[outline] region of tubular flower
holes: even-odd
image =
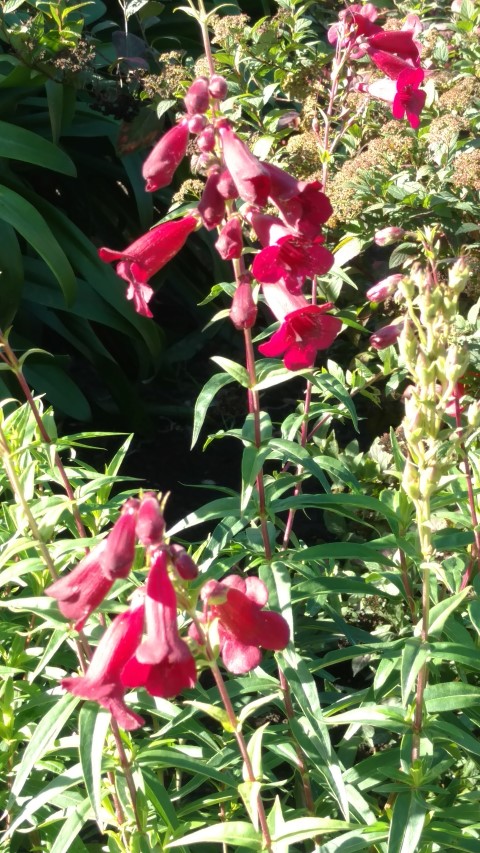
[[[195,686],[196,668],[194,659],[186,643],[179,637],[177,623],[177,605],[175,592],[168,574],[168,553],[160,550],[154,554],[146,586],[145,607],[146,637],[122,670],[121,679],[123,685],[130,687],[144,686],[151,695],[166,698],[172,698],[184,689]]]
[[[335,44],[342,33],[344,37],[342,43],[342,47],[347,47],[355,52],[352,53],[353,58],[359,58],[364,55],[365,50],[358,46],[358,42],[361,36],[368,36],[382,31],[381,27],[374,23],[378,15],[378,9],[371,3],[367,3],[363,6],[359,4],[353,4],[339,13],[340,23],[335,23],[329,28],[327,36],[329,43]]]
[[[203,224],[209,231],[220,225],[225,215],[225,198],[218,192],[218,184],[221,178],[221,172],[216,169],[209,174],[199,203],[197,209],[201,216]]]
[[[417,129],[420,123],[419,116],[425,104],[426,93],[419,89],[425,75],[423,70],[419,68],[408,68],[401,71],[396,81],[390,80],[385,78],[374,82],[367,87],[369,94],[375,97],[388,102],[392,104],[392,114],[395,119],[401,120],[406,115],[411,127]]]
[[[195,79],[189,88],[185,96],[184,101],[188,115],[203,114],[209,109],[209,80],[205,77],[200,77]]]
[[[188,236],[196,229],[199,220],[194,216],[188,216],[182,219],[162,223],[143,235],[122,251],[102,247],[98,251],[100,257],[104,262],[119,261],[116,267],[116,274],[129,283],[127,291],[127,299],[133,300],[136,312],[149,318],[153,316],[147,304],[153,295],[153,290],[147,283],[149,279],[172,259],[183,246]]]
[[[257,315],[257,307],[254,301],[252,292],[251,277],[248,273],[241,277],[234,294],[229,314],[231,320],[236,329],[241,330],[251,328],[255,323]]]
[[[152,492],[146,492],[143,497],[139,505],[138,514],[136,524],[136,535],[141,544],[145,547],[152,547],[160,545],[162,542],[165,529],[165,523],[156,494]]]
[[[326,303],[320,306],[308,303],[302,295],[291,295],[283,284],[264,284],[263,290],[266,301],[276,317],[282,321],[280,328],[272,336],[269,341],[259,346],[259,352],[268,357],[284,356],[285,367],[290,370],[297,370],[312,367],[315,361],[317,351],[328,348],[340,331],[342,325],[341,320],[325,313],[333,307],[333,303]]]
[[[134,558],[136,511],[128,509],[115,523],[110,534],[84,557],[73,571],[56,581],[44,591],[47,595],[58,600],[61,613],[70,621],[74,622],[76,630],[81,630],[90,614],[99,606],[110,590],[116,578],[123,578],[127,576],[131,568]]]
[[[284,223],[299,234],[310,239],[318,237],[320,227],[329,219],[333,212],[329,199],[322,191],[322,184],[317,181],[308,182],[298,181],[280,168],[272,164],[264,164],[270,178],[271,184],[269,196],[276,206]]]
[[[374,236],[374,240],[375,244],[382,247],[389,245],[402,239],[406,233],[405,230],[397,226],[388,226],[376,232]]]
[[[310,241],[290,235],[280,238],[276,244],[266,247],[255,256],[252,268],[253,275],[260,283],[283,283],[291,293],[300,293],[307,277],[325,274],[332,266],[334,262],[334,257],[323,245],[323,237],[318,237]]]
[[[229,127],[223,126],[219,130],[222,142],[224,161],[240,197],[246,201],[262,207],[266,204],[270,189],[270,181],[266,166],[256,158],[245,144]]]
[[[240,258],[243,246],[243,236],[241,222],[235,217],[228,220],[222,228],[215,244],[216,249],[223,260],[230,260]]]
[[[404,276],[401,274],[393,274],[378,282],[366,291],[366,296],[369,301],[378,303],[382,302],[390,296],[391,296],[396,292],[398,285]]]
[[[157,143],[143,164],[142,175],[146,182],[146,191],[151,192],[169,185],[177,168],[186,154],[190,129],[185,121],[169,130]]]
[[[260,648],[278,650],[284,649],[289,641],[289,628],[287,622],[279,613],[262,610],[268,600],[267,588],[263,582],[254,577],[242,578],[238,576],[229,576],[220,583],[213,580],[207,582],[202,590],[201,596],[207,607],[209,616],[219,620],[218,625],[221,657],[226,668],[234,674],[244,674],[259,665],[261,658]]]
[[[128,730],[136,729],[143,724],[144,720],[125,705],[124,698],[125,691],[120,679],[121,671],[137,647],[142,635],[144,614],[143,595],[137,594],[134,598],[129,609],[115,618],[102,637],[91,660],[87,673],[83,676],[62,679],[62,686],[71,693],[85,699],[95,701],[107,709],[122,728]]]
[[[367,40],[369,48],[368,52],[379,50],[395,54],[406,60],[410,60],[417,66],[420,60],[418,47],[413,37],[414,33],[410,30],[399,30],[397,31],[380,31],[368,37]]]

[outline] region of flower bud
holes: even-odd
[[[197,146],[202,153],[208,153],[213,151],[215,147],[216,138],[215,137],[215,133],[212,125],[208,125],[198,136],[196,142]]]
[[[106,578],[112,580],[118,578],[125,578],[129,574],[135,555],[135,534],[137,511],[132,508],[123,513],[115,523],[111,531],[105,539],[105,546],[100,558],[101,569]]]
[[[199,203],[197,209],[201,216],[205,227],[210,230],[220,225],[225,215],[225,201],[222,195],[218,191],[218,184],[221,174],[217,169],[213,169],[209,174]]]
[[[403,279],[403,274],[394,274],[378,282],[366,291],[366,296],[369,301],[379,303],[383,301],[396,292],[399,282]]]
[[[184,547],[178,544],[170,545],[169,551],[172,562],[176,570],[182,579],[187,580],[194,580],[198,575],[199,571],[197,565],[190,555],[189,555]]]
[[[156,494],[152,492],[147,492],[143,497],[138,512],[136,526],[136,536],[144,547],[150,547],[160,545],[162,541],[165,528],[165,523],[161,512]]]
[[[405,463],[402,480],[402,487],[409,498],[413,501],[419,500],[421,496],[418,479],[418,469],[408,458]]]
[[[219,100],[224,100],[228,92],[228,85],[226,80],[222,75],[215,74],[210,78],[209,87],[209,92],[212,97]]]
[[[370,346],[371,346],[378,350],[383,349],[394,344],[397,340],[402,330],[402,323],[393,323],[386,326],[371,335],[370,340]]]
[[[234,259],[240,258],[243,246],[243,237],[241,224],[236,217],[230,219],[223,227],[217,240],[215,246],[222,259],[228,261]]]
[[[251,284],[251,277],[247,274],[241,278],[234,294],[229,314],[231,320],[236,329],[240,330],[250,328],[254,325],[257,314],[257,308],[253,299]]]
[[[194,134],[199,134],[208,125],[208,120],[204,114],[197,113],[191,117],[188,121],[188,127],[190,132]]]
[[[386,246],[402,239],[406,232],[401,227],[390,226],[392,227],[387,227],[376,232],[374,236],[374,241],[377,246]]]
[[[186,155],[189,133],[189,128],[185,121],[169,130],[158,142],[144,162],[142,169],[142,175],[146,182],[146,191],[151,192],[169,185],[178,166]]]
[[[228,169],[224,169],[220,174],[217,185],[217,190],[222,197],[227,200],[232,200],[238,198],[238,191]]]
[[[208,79],[205,77],[198,77],[189,88],[185,96],[184,101],[188,115],[193,115],[199,113],[205,113],[209,107],[209,100]]]

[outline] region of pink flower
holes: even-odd
[[[262,207],[266,204],[270,189],[270,179],[265,165],[256,158],[245,144],[229,127],[222,126],[219,131],[222,142],[224,161],[240,197],[246,201],[256,204]]]
[[[136,524],[136,535],[141,544],[145,547],[153,547],[162,544],[165,528],[165,524],[156,493],[150,492],[145,492],[139,506]]]
[[[225,198],[218,192],[218,185],[223,174],[217,169],[213,169],[209,174],[199,203],[197,209],[201,216],[203,225],[209,230],[219,226],[225,215]]]
[[[116,578],[125,578],[130,571],[134,558],[136,512],[128,509],[115,523],[109,535],[91,550],[69,574],[57,580],[45,590],[45,594],[59,601],[59,609],[66,619],[75,623],[74,627],[80,631],[90,615],[102,602],[110,590]]]
[[[266,301],[276,317],[283,320],[279,330],[274,333],[269,341],[259,346],[259,352],[268,357],[284,356],[285,367],[290,370],[297,370],[312,367],[315,361],[317,351],[328,348],[340,331],[342,322],[337,318],[324,313],[333,307],[332,303],[326,303],[320,306],[311,304],[301,295],[292,295],[283,284],[264,284],[263,290]]]
[[[310,241],[292,235],[280,238],[276,244],[265,248],[256,255],[252,267],[253,276],[260,282],[265,283],[282,282],[291,293],[300,293],[307,277],[325,274],[332,266],[334,262],[334,257],[323,245],[323,237],[318,237]]]
[[[83,676],[62,679],[62,686],[71,693],[85,699],[95,701],[107,709],[122,728],[128,730],[136,729],[143,724],[144,720],[125,705],[124,698],[125,691],[120,679],[121,671],[137,647],[142,635],[144,614],[143,595],[136,595],[129,609],[115,618],[102,637],[91,660],[87,673]]]
[[[189,555],[184,547],[178,544],[169,545],[168,553],[175,569],[181,578],[188,581],[195,579],[198,575],[199,570],[197,565],[190,555]]]
[[[369,36],[367,40],[369,47],[368,52],[379,50],[395,54],[406,60],[411,60],[416,66],[420,61],[418,48],[413,38],[413,32],[409,30],[399,30],[397,31],[381,31]]]
[[[240,258],[243,246],[243,236],[241,222],[235,217],[228,220],[221,230],[218,238],[215,244],[217,250],[223,260],[230,260]]]
[[[205,113],[209,107],[209,83],[207,77],[198,77],[190,86],[185,96],[184,101],[188,115]]]
[[[231,320],[236,329],[241,330],[250,328],[255,324],[257,313],[257,307],[253,299],[251,282],[251,278],[249,274],[245,274],[240,280],[234,294],[229,314]]]
[[[361,36],[367,36],[383,30],[382,28],[374,22],[378,16],[378,10],[373,4],[368,3],[363,6],[359,4],[353,4],[339,13],[340,23],[335,23],[329,28],[327,36],[329,43],[334,44],[336,43],[340,34],[345,35],[341,46],[345,48],[353,49],[358,42]],[[355,58],[359,58],[366,52],[358,46],[352,55]]]
[[[172,259],[183,246],[187,238],[197,227],[198,221],[195,216],[188,216],[182,219],[162,223],[136,240],[123,251],[115,250],[103,247],[98,250],[100,258],[106,262],[117,260],[116,273],[130,284],[127,290],[127,299],[134,301],[135,310],[140,314],[147,317],[153,316],[147,304],[153,295],[153,290],[147,283],[149,279]]]
[[[369,342],[372,347],[378,350],[387,348],[395,343],[398,339],[401,333],[403,324],[402,322],[393,323],[382,328],[370,336]]]
[[[322,191],[322,184],[317,181],[310,182],[298,181],[283,170],[272,164],[264,164],[270,178],[271,185],[269,196],[277,207],[284,223],[299,234],[310,239],[316,238],[319,233],[319,229],[330,217],[333,211],[329,199]]]
[[[403,274],[393,274],[378,282],[366,291],[366,296],[369,301],[378,303],[382,302],[390,296],[394,294],[400,282],[403,278]]]
[[[269,599],[266,585],[256,577],[248,577],[244,579],[238,576],[229,576],[220,583],[213,580],[207,582],[201,592],[201,597],[207,606],[209,617],[219,619],[220,650],[224,666],[233,674],[244,674],[259,665],[261,658],[260,648],[276,650],[283,650],[289,642],[289,628],[285,619],[276,612],[262,610]]]
[[[144,162],[142,169],[142,175],[146,181],[146,191],[151,192],[169,185],[178,166],[185,156],[187,149],[189,134],[188,124],[183,122],[168,131],[158,142]]]
[[[410,62],[398,56],[383,50],[371,48],[369,52],[370,57],[376,66],[392,80],[397,80],[399,76],[403,71],[414,70],[414,65]]]
[[[406,232],[402,228],[395,226],[390,226],[379,230],[375,233],[374,238],[375,244],[382,247],[389,245],[402,239]]]
[[[227,81],[222,75],[215,74],[210,78],[209,85],[209,92],[212,97],[219,100],[223,100],[226,98],[228,91],[228,85]]]
[[[121,679],[123,685],[131,687],[143,686],[151,695],[166,698],[173,697],[183,690],[194,686],[196,679],[196,668],[194,659],[186,643],[179,637],[177,623],[177,605],[175,592],[167,571],[168,555],[165,550],[159,550],[154,554],[147,582],[145,604],[146,637],[122,670]]]

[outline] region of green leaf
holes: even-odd
[[[447,682],[449,683],[431,684],[425,688],[424,698],[427,711],[431,713],[450,711],[470,707],[480,706],[480,687],[460,682]]]
[[[92,702],[84,704],[79,714],[79,732],[80,742],[79,749],[84,782],[85,786],[97,823],[102,826],[101,803],[101,776],[102,760],[106,735],[110,724],[111,715],[107,712],[101,710],[97,704]]]
[[[70,377],[52,358],[49,362],[43,361],[30,361],[25,365],[24,372],[28,383],[39,394],[45,393],[48,399],[55,409],[60,411],[79,421],[88,421],[91,416],[90,406],[84,394]]]
[[[429,617],[429,635],[440,635],[448,618],[459,606],[470,593],[470,586],[453,595],[448,596],[442,601],[433,607],[431,609]],[[420,636],[423,629],[423,619],[416,624],[414,631],[415,636]]]
[[[202,389],[195,403],[193,429],[191,447],[193,448],[199,436],[201,430],[209,407],[212,401],[220,389],[235,380],[228,374],[216,374],[209,379]]]
[[[273,842],[280,842],[287,841],[292,844],[303,840],[312,839],[321,834],[351,829],[351,825],[344,821],[326,818],[308,817],[302,817],[286,822],[283,829],[280,834],[272,839]]]
[[[415,791],[407,791],[397,794],[394,804],[388,841],[387,853],[412,853],[417,849],[422,835],[427,809],[426,804],[420,794]]]
[[[80,699],[67,693],[59,699],[38,724],[31,739],[27,745],[22,757],[20,764],[16,769],[11,790],[10,801],[15,801],[21,792],[30,773],[37,763],[41,759],[47,754],[64,725],[71,716]]]
[[[75,165],[69,156],[54,144],[46,140],[38,134],[18,126],[0,120],[0,157],[18,160],[53,170],[72,177],[76,177],[76,170]]]
[[[63,250],[53,235],[42,216],[38,212],[34,206],[17,193],[4,186],[0,186],[0,217],[12,226],[35,249],[52,271],[59,283],[68,306],[72,304],[76,290],[76,279],[72,268]]]
[[[174,767],[190,773],[195,777],[201,776],[218,782],[222,785],[228,785],[235,787],[233,778],[224,770],[220,771],[215,767],[210,766],[206,761],[201,761],[191,758],[182,751],[181,748],[176,749],[172,748],[163,748],[159,749],[148,747],[138,753],[137,759],[140,766],[154,766],[158,768],[165,767]]]
[[[257,477],[261,470],[265,461],[270,454],[270,450],[269,446],[257,448],[251,445],[243,449],[241,468],[242,486],[241,500],[240,507],[242,512],[246,509],[251,498]]]
[[[68,853],[72,850],[73,842],[76,838],[84,825],[90,819],[91,813],[91,804],[88,798],[76,805],[73,810],[62,824],[59,832],[52,847],[50,849],[50,853]]]
[[[239,821],[229,821],[207,827],[188,834],[181,838],[167,844],[166,847],[168,849],[187,844],[205,843],[224,844],[230,844],[236,847],[244,847],[251,850],[258,851],[262,851],[262,839],[260,835],[250,823]]]
[[[401,681],[402,703],[406,708],[410,694],[414,688],[416,678],[421,668],[425,662],[428,656],[428,646],[422,644],[420,640],[415,638],[407,638],[402,654],[401,665]]]
[[[21,301],[24,281],[24,268],[22,256],[16,234],[11,225],[0,219],[0,328],[6,329],[11,325]]]
[[[61,774],[57,776],[35,796],[30,799],[16,816],[9,826],[5,834],[5,838],[13,834],[15,830],[37,813],[43,806],[54,801],[55,797],[71,787],[78,784],[81,779],[81,769],[80,764],[76,764]]]
[[[312,560],[339,559],[352,559],[362,561],[368,563],[375,563],[392,566],[395,564],[379,550],[378,551],[371,546],[352,542],[332,542],[313,546],[295,551],[288,559],[294,562],[307,562]]]
[[[227,713],[223,708],[195,700],[185,701],[184,704],[192,706],[218,722],[225,731],[232,733],[234,730]]]
[[[216,356],[211,359],[213,361],[243,387],[248,388],[250,384],[250,382],[247,370],[241,365],[226,358],[218,356]]]
[[[319,481],[325,492],[330,493],[330,485],[321,467],[314,460],[307,450],[295,442],[284,439],[273,438],[270,442],[271,449],[278,451],[283,460],[295,463],[309,473]]]
[[[322,391],[326,391],[330,395],[336,397],[347,409],[352,419],[353,424],[357,432],[359,431],[357,414],[353,400],[344,387],[337,378],[327,373],[314,373],[312,377],[312,383]]]

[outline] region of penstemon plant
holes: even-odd
[[[206,72],[194,79],[184,97],[185,112],[145,159],[142,171],[147,193],[165,189],[193,146],[195,171],[206,179],[198,204],[160,223],[122,250],[101,247],[99,254],[127,284],[126,296],[139,314],[152,318],[150,279],[178,254],[195,231],[216,232],[215,251],[232,266],[233,282],[222,286],[230,304],[224,315],[243,336],[244,364],[216,356],[223,372],[209,379],[195,406],[194,441],[198,438],[214,395],[235,381],[245,392],[248,413],[242,428],[225,431],[242,442],[241,494],[227,494],[167,528],[168,498],[148,490],[112,495],[122,452],[102,477],[77,462],[63,463],[60,451],[84,443],[88,435],[59,440],[40,402],[33,397],[7,335],[0,336],[2,366],[13,373],[27,402],[3,416],[0,438],[7,501],[4,560],[21,558],[20,570],[6,569],[7,584],[14,583],[13,612],[33,614],[22,653],[4,667],[10,681],[2,693],[9,787],[5,803],[7,824],[2,843],[23,850],[18,838],[27,834],[32,849],[138,851],[221,847],[225,850],[418,853],[478,849],[479,833],[470,804],[478,798],[479,667],[476,643],[480,622],[477,594],[480,547],[476,504],[479,470],[475,453],[479,413],[464,384],[469,359],[458,326],[459,300],[470,275],[464,261],[448,258],[439,228],[408,230],[387,224],[371,236],[380,249],[404,241],[409,249],[402,272],[389,274],[367,290],[367,315],[338,309],[324,296],[337,263],[323,232],[333,212],[326,190],[335,151],[359,117],[348,98],[355,93],[390,104],[394,118],[417,130],[426,100],[417,15],[409,15],[400,30],[382,27],[380,10],[370,3],[345,8],[326,36],[333,49],[328,98],[313,121],[322,179],[303,180],[253,154],[233,116],[228,79],[217,72],[209,36],[214,14],[191,1],[185,11],[200,25]],[[401,386],[405,414],[400,427],[390,433],[385,474],[368,490],[368,461],[334,451],[333,426],[341,419],[359,428],[354,399],[386,381]],[[360,332],[380,303],[398,316],[371,334],[368,358],[346,373],[333,361],[316,368],[317,353],[335,349],[343,328]],[[8,705],[42,704],[33,684],[41,672],[47,684],[47,712],[19,757],[14,746],[23,738]],[[304,383],[303,403],[277,426],[263,407],[262,393],[292,380]],[[28,668],[29,646],[36,632],[52,635],[36,669]],[[190,554],[187,539],[196,525],[217,521],[215,528]],[[305,545],[307,512],[313,517],[315,545]],[[252,338],[252,328],[270,311],[271,325]],[[77,565],[65,574],[61,569],[83,550]],[[24,687],[16,687],[16,672],[27,672]],[[361,671],[368,672],[360,689],[352,682]],[[72,747],[79,750],[80,764],[71,763]],[[73,711],[83,699],[77,730]],[[95,821],[102,838],[88,835]]]

